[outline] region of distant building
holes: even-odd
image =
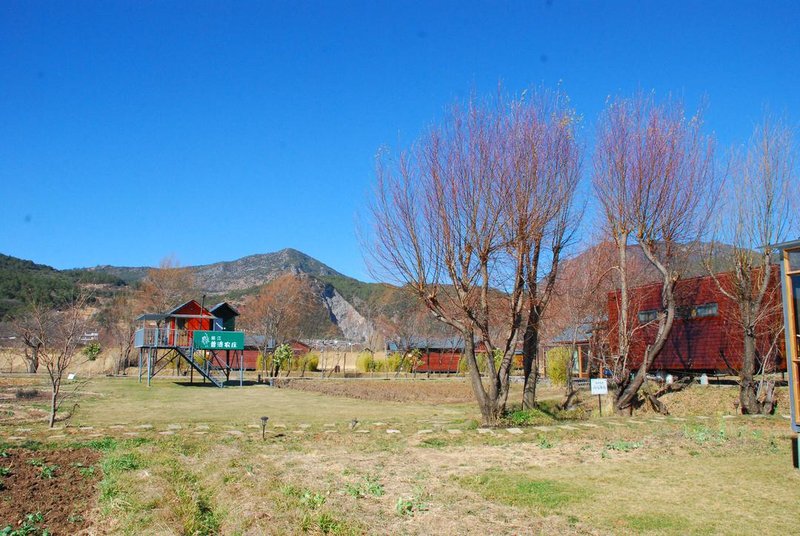
[[[256,370],[258,367],[258,358],[259,354],[263,354],[266,347],[266,355],[272,354],[277,346],[274,340],[266,340],[266,344],[264,335],[247,335],[245,338],[245,349],[243,353],[244,365],[244,370]],[[297,340],[292,340],[288,342],[296,357],[309,353],[312,349],[309,345]]]
[[[581,379],[590,378],[593,374],[597,374],[598,363],[595,359],[598,353],[597,346],[601,341],[595,336],[597,326],[590,322],[584,322],[572,328],[567,329],[557,336],[542,344],[540,363],[540,375],[547,376],[547,361],[544,357],[548,351],[558,348],[572,349],[573,353],[572,360],[572,377]]]

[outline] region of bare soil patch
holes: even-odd
[[[738,385],[724,385],[720,386],[714,385],[702,386],[694,385],[682,391],[667,394],[660,399],[667,407],[671,415],[685,417],[696,415],[734,415],[741,414],[738,407],[739,393]],[[778,405],[775,413],[789,413],[788,388],[777,388],[774,395]],[[636,413],[652,413],[650,406],[646,404]]]
[[[100,477],[100,469],[97,465],[99,453],[89,449],[35,450],[9,448],[0,451],[0,473],[5,473],[0,479],[2,486],[0,490],[0,528],[10,525],[13,529],[20,527],[29,514],[41,514],[41,521],[36,526],[41,529],[46,529],[53,535],[80,533],[88,527],[87,517],[95,504],[96,484]]]
[[[281,381],[281,386],[292,389],[365,400],[404,402],[417,402],[434,404],[447,403],[469,403],[475,401],[470,385],[463,381],[455,380],[410,381],[396,380],[324,380],[320,381],[312,380],[296,380],[289,379]]]
[[[49,401],[49,392],[36,381],[28,379],[26,381],[0,382],[0,424],[10,424],[42,420],[49,414],[45,410]]]

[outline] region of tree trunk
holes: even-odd
[[[655,341],[645,351],[642,361],[633,378],[620,393],[615,403],[616,412],[622,414],[631,414],[639,390],[646,380],[646,375],[665,343],[673,323],[675,311],[675,303],[672,283],[666,283],[662,292],[666,303],[666,312],[662,313]]]
[[[523,409],[534,409],[536,401],[536,386],[539,375],[537,353],[538,355],[539,329],[539,310],[535,307],[531,307],[529,312],[523,339],[523,373],[524,377],[523,398]]]
[[[562,409],[566,410],[571,408],[577,396],[577,391],[574,384],[572,371],[574,366],[575,356],[575,349],[574,345],[571,349],[570,358],[567,363],[566,378],[565,395],[564,400],[561,405]]]
[[[742,363],[739,376],[740,386],[740,408],[742,414],[760,414],[763,408],[758,399],[758,387],[754,379],[756,364],[756,337],[753,329],[746,329],[744,335],[744,351]]]
[[[50,412],[49,423],[49,428],[53,428],[55,423],[56,414],[57,408],[57,403],[58,391],[57,387],[54,387],[51,396]]]
[[[674,292],[674,286],[677,279],[655,256],[649,245],[641,243],[642,252],[661,274],[662,278],[661,302],[663,310],[659,313],[658,330],[654,342],[646,349],[640,365],[633,379],[620,392],[615,404],[615,412],[631,414],[633,409],[633,405],[637,398],[639,390],[645,381],[647,372],[651,367],[655,359],[661,351],[672,328],[676,307]],[[665,412],[667,408],[662,404]]]
[[[481,413],[482,425],[492,427],[498,425],[503,415],[505,408],[505,404],[500,396],[492,397],[488,394],[484,388],[481,376],[476,359],[475,352],[474,333],[468,333],[464,335],[464,353],[463,358],[467,361],[468,374],[471,386],[479,407]],[[507,397],[507,388],[504,393]]]
[[[39,364],[38,353],[38,347],[33,347],[31,350],[31,354],[29,359],[26,359],[27,369],[28,373],[34,374],[37,372]]]

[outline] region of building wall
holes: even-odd
[[[421,363],[417,368],[417,372],[457,372],[459,362],[461,357],[461,353],[457,351],[437,350],[432,350],[427,352],[423,351],[421,357]]]
[[[247,370],[256,370],[258,360],[258,356],[261,350],[255,347],[247,346],[244,352],[244,368]],[[296,357],[297,356],[303,355],[311,351],[310,347],[303,343],[298,341],[290,341],[290,345]],[[322,363],[320,363],[320,367],[322,367]]]
[[[676,285],[675,294],[678,307],[688,312],[694,307],[707,304],[717,304],[717,314],[712,316],[682,318],[677,316],[662,352],[655,360],[651,370],[685,371],[734,372],[740,368],[743,352],[743,333],[738,320],[739,316],[737,304],[724,295],[710,276],[680,280]],[[661,307],[661,284],[653,284],[631,290],[629,318],[635,331],[631,341],[630,362],[632,368],[638,367],[648,346],[654,342],[657,331],[657,322],[640,322],[639,313],[645,311],[658,311]],[[781,315],[779,304],[779,275],[774,271],[766,299],[766,309],[771,312],[759,325],[757,332],[758,348],[765,353],[774,335],[774,329],[780,327]],[[618,345],[619,292],[608,294],[608,308],[609,346],[612,353],[617,351]],[[725,288],[729,288],[731,274],[721,274],[717,277]],[[778,349],[781,355],[776,364],[779,370],[785,370],[785,362],[782,357],[782,344]]]

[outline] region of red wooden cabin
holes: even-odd
[[[166,313],[165,324],[165,328],[169,329],[170,342],[173,343],[176,336],[180,336],[180,330],[185,330],[190,338],[188,342],[191,342],[191,333],[197,330],[212,330],[214,317],[211,312],[195,300],[191,300]]]
[[[416,368],[417,372],[442,372],[449,373],[458,371],[458,367],[461,357],[462,349],[422,349],[420,364]]]
[[[442,345],[420,346],[416,347],[421,351],[420,362],[416,368],[416,372],[455,373],[459,371],[459,365],[464,351],[463,342],[454,339],[448,341],[448,344]],[[515,351],[513,366],[515,368],[521,368],[522,364],[522,358],[521,347],[519,344]],[[487,353],[485,342],[479,342],[475,348],[475,356]]]
[[[677,305],[676,317],[672,329],[662,350],[651,367],[651,371],[733,373],[740,369],[743,352],[743,332],[738,320],[738,305],[723,294],[711,275],[681,280],[676,283],[675,294]],[[638,367],[648,346],[655,340],[657,329],[657,315],[661,307],[661,283],[631,289],[629,319],[633,333],[629,357],[630,369]],[[765,301],[765,311],[769,312],[759,325],[757,335],[757,344],[760,354],[765,354],[776,339],[776,329],[780,329],[781,321],[780,297],[778,289],[779,275],[774,269]],[[608,321],[610,350],[613,354],[618,347],[619,291],[608,294]],[[778,344],[778,355],[774,362],[777,371],[786,370],[786,364],[783,358],[782,345]],[[716,276],[725,289],[730,288],[732,273],[724,273]]]
[[[246,339],[245,349],[243,353],[244,365],[244,370],[257,370],[258,356],[263,351],[263,336],[256,336],[248,335]],[[299,356],[307,354],[312,350],[310,346],[300,341],[292,340],[287,344],[289,344],[293,351],[295,356]],[[267,353],[274,351],[275,347],[274,343],[270,343],[267,349]]]

